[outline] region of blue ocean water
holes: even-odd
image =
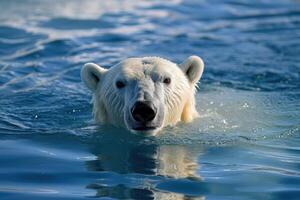
[[[12,0],[0,2],[0,200],[31,199],[118,199],[244,199],[299,199],[300,193],[300,22],[300,2],[295,0],[201,0],[139,1],[135,0],[87,1],[71,0],[65,1]],[[161,56],[179,63],[192,54],[201,56],[207,65],[197,93],[197,106],[201,117],[191,124],[167,128],[157,137],[143,137],[106,125],[95,125],[92,118],[91,94],[80,81],[80,69],[85,62],[95,62],[108,68],[125,58],[135,56]]]

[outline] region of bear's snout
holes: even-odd
[[[133,117],[135,121],[142,123],[145,123],[150,122],[155,118],[156,114],[156,109],[154,105],[151,101],[137,101],[133,106],[131,110],[132,117]]]

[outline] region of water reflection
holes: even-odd
[[[201,184],[201,178],[197,172],[197,155],[199,155],[199,148],[194,148],[178,145],[161,145],[156,142],[154,138],[146,138],[131,134],[119,129],[112,129],[100,137],[96,136],[92,140],[91,151],[97,158],[93,160],[86,161],[86,166],[89,171],[98,171],[101,177],[94,182],[87,185],[87,188],[92,189],[96,191],[96,197],[107,197],[121,199],[195,199],[199,199],[198,195],[189,198],[185,195],[168,191],[163,191],[156,186],[166,181],[182,180],[193,183]],[[164,188],[163,190],[168,190],[168,187]],[[170,188],[174,189],[174,184]]]

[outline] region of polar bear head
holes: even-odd
[[[133,132],[155,135],[162,127],[175,124],[180,121],[189,122],[198,116],[195,106],[195,96],[196,84],[201,77],[203,72],[204,66],[202,59],[196,56],[191,56],[182,63],[178,65],[168,60],[157,57],[129,58],[108,69],[103,68],[96,64],[92,63],[85,64],[81,72],[82,80],[93,93],[93,113],[96,121],[102,123],[107,123],[126,128]]]

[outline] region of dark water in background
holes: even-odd
[[[235,0],[185,1],[175,0],[166,2],[156,1],[39,1],[33,0],[19,1],[0,1],[0,199],[86,199],[95,197],[105,199],[292,199],[299,199],[300,193],[300,55],[300,2],[291,0]],[[189,125],[179,125],[173,128],[167,128],[158,138],[142,138],[108,126],[95,126],[91,114],[90,94],[80,81],[80,68],[84,63],[92,61],[108,67],[129,56],[158,55],[179,63],[192,54],[200,55],[207,65],[197,95],[198,108],[202,117]]]

